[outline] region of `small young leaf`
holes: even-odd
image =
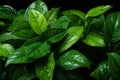
[[[36,10],[32,9],[29,11],[29,21],[31,28],[32,26],[33,31],[40,35],[47,29],[47,21],[43,14]]]
[[[100,62],[100,63],[96,69],[90,74],[92,77],[96,78],[96,80],[110,80],[110,75],[109,66],[107,61],[103,61],[105,62]]]
[[[19,48],[13,53],[9,56],[7,62],[6,61],[6,66],[10,65],[11,64],[27,63],[31,62],[35,60],[44,56],[49,52],[50,46],[47,42],[42,43],[38,42],[31,44],[28,46],[23,46]]]
[[[54,53],[51,53],[49,56],[47,61],[41,64],[42,63],[37,63],[35,67],[37,77],[41,80],[53,80],[53,74],[55,66],[55,64]]]
[[[100,15],[104,13],[113,7],[114,6],[108,5],[103,5],[101,6],[100,6],[93,8],[87,12],[86,17],[86,18],[91,17],[95,17]]]
[[[54,24],[56,22],[59,10],[59,8],[52,8],[52,9],[47,12],[46,12],[45,16],[48,21],[48,25],[50,25],[50,26]]]
[[[66,31],[67,36],[65,40],[61,46],[60,47],[60,53],[63,52],[69,48],[80,39],[83,33],[84,29],[84,27],[82,26],[72,26],[74,27],[70,27],[67,31],[67,33]]]
[[[7,57],[8,58],[10,54],[12,54],[15,50],[13,46],[9,44],[0,44],[0,56]]]
[[[57,59],[57,63],[58,67],[60,67],[65,70],[72,70],[77,68],[84,67],[90,68],[90,63],[86,56],[83,55],[83,54],[76,50],[71,50],[65,53]]]
[[[91,32],[89,33],[88,33],[82,41],[86,44],[90,46],[100,47],[104,47],[106,44],[104,39],[103,36],[102,36],[99,34],[95,32]]]
[[[120,68],[119,70],[120,66],[120,55],[117,53],[108,53],[108,61],[110,69],[110,73],[112,77],[112,80],[119,80],[120,78],[119,73],[120,75]]]

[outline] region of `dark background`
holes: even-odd
[[[115,0],[42,0],[47,4],[48,8],[55,7],[61,7],[61,10],[72,9],[78,9],[82,11],[86,12],[90,9],[96,6],[108,4],[115,6],[110,10],[113,11],[120,11],[120,1],[118,0],[119,1]],[[25,8],[28,8],[26,7],[34,1],[36,0],[0,0],[0,5],[6,4],[11,6],[17,9],[17,10]]]

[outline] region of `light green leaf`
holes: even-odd
[[[47,29],[47,21],[43,14],[36,10],[32,9],[29,11],[29,21],[30,25],[34,32],[35,32],[40,35]]]
[[[86,17],[86,18],[91,17],[95,17],[100,15],[104,13],[113,7],[114,6],[108,5],[101,5],[103,6],[99,6],[91,9],[87,12]]]

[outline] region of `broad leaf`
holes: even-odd
[[[53,44],[51,43],[55,43],[61,40],[61,38],[62,40],[65,35],[65,31],[67,30],[63,29],[61,29],[57,28],[59,29],[53,28],[53,29],[49,29],[44,32],[42,36],[43,36],[44,40],[45,40],[50,43]]]
[[[35,32],[40,35],[47,29],[47,21],[43,14],[37,11],[38,10],[31,9],[29,12],[29,21],[30,25],[34,32]]]
[[[49,52],[50,46],[47,42],[42,43],[38,42],[31,44],[28,46],[23,46],[19,48],[13,53],[9,56],[7,62],[6,61],[6,66],[7,66],[11,64],[27,63],[33,62],[35,60],[44,56]]]
[[[71,15],[75,15],[84,20],[85,20],[85,13],[81,11],[77,10],[67,10],[63,12],[63,15],[70,16]]]
[[[16,16],[17,15],[16,10],[12,7],[7,5],[3,5],[1,6],[0,7],[0,18],[6,19],[10,19],[13,20]]]
[[[95,17],[100,15],[104,13],[113,7],[114,6],[108,5],[101,5],[103,6],[99,6],[91,9],[87,12],[86,17],[86,18],[91,17]]]
[[[86,56],[83,55],[83,54],[76,50],[70,50],[68,51],[61,56],[57,59],[57,66],[60,67],[65,70],[72,70],[77,68],[84,67],[90,68],[90,63]]]
[[[27,20],[28,22],[29,18],[29,11],[32,9],[39,11],[41,14],[45,14],[48,10],[47,6],[42,0],[38,0],[29,5],[25,12],[25,16],[24,14],[25,18],[25,20]]]
[[[68,26],[70,22],[70,19],[66,16],[62,16],[50,27],[53,28],[59,28],[66,29]]]
[[[67,36],[65,40],[61,46],[60,47],[60,53],[66,50],[72,46],[74,44],[81,38],[83,34],[84,28],[83,26],[72,26],[74,27],[70,27],[67,31],[67,33],[66,31]]]
[[[103,61],[105,62],[100,62],[98,66],[90,75],[94,77],[95,78],[97,79],[95,80],[110,80],[110,73],[109,66],[107,61]]]
[[[112,40],[114,41],[112,42],[116,42],[120,40],[120,26],[119,28],[120,24],[120,12],[116,12],[109,14],[106,19],[104,26],[104,33],[108,35],[111,39]]]
[[[119,80],[120,78],[119,73],[120,75],[120,68],[119,70],[120,66],[120,55],[117,53],[108,53],[108,61],[110,69],[110,73],[112,77],[112,80]]]
[[[51,53],[46,61],[45,61],[41,63],[37,63],[35,67],[35,69],[37,77],[41,80],[53,80],[53,74],[55,66],[55,64],[54,53]]]
[[[95,32],[92,32],[88,33],[82,41],[86,44],[90,46],[99,47],[104,47],[106,44],[103,36]]]
[[[13,46],[9,44],[0,44],[0,56],[6,57],[10,57],[8,56],[13,53],[15,50]]]

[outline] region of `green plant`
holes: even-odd
[[[120,12],[111,12],[113,13],[106,12],[113,7],[110,5],[104,5],[96,7],[91,9],[85,14],[84,12],[77,10],[73,10],[60,11],[60,8],[52,8],[49,10],[44,2],[45,1],[37,0],[31,4],[25,11],[25,9],[17,11],[10,6],[6,5],[0,6],[0,80],[89,80],[119,80],[120,68],[119,70],[120,64],[120,26]]]

